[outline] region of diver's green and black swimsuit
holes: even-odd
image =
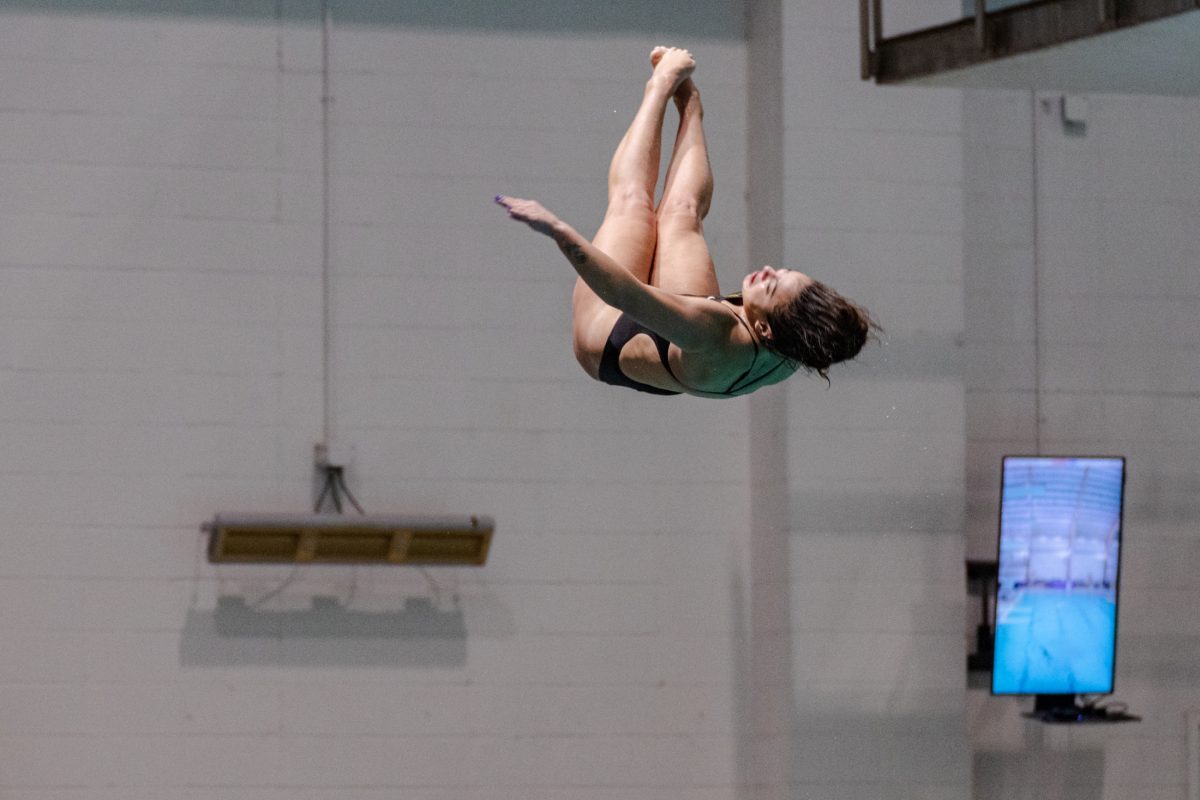
[[[671,369],[668,356],[670,341],[622,313],[618,318],[606,342],[599,367],[598,376],[601,381],[613,385],[622,386],[646,393],[660,395],[677,395],[682,393],[653,386],[631,379],[621,371],[619,361],[621,349],[635,336],[644,332],[653,340],[664,368],[671,377],[677,379]],[[753,386],[773,374],[787,363],[782,361],[765,374],[743,384],[756,366],[760,350],[757,340],[748,324],[742,317],[731,310],[734,315],[749,331],[754,345],[754,357],[750,366],[724,392],[707,392],[706,394],[730,396]],[[738,306],[742,304],[741,293],[728,296],[706,298],[718,302],[724,301]]]

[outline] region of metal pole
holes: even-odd
[[[859,0],[860,34],[860,72],[862,80],[869,80],[871,76],[871,61],[869,29],[870,21],[869,22],[868,0]]]
[[[975,30],[977,46],[981,52],[986,50],[986,29],[985,25],[986,17],[986,0],[975,0]]]

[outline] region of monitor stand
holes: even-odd
[[[1133,721],[1140,721],[1140,717],[1127,714],[1122,711],[1111,711],[1101,706],[1086,706],[1078,704],[1076,694],[1040,694],[1035,696],[1035,704],[1033,712],[1021,714],[1025,718],[1037,720],[1046,723],[1064,724],[1073,723],[1109,723]]]

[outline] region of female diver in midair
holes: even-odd
[[[552,238],[579,274],[573,294],[573,337],[576,359],[592,378],[654,394],[731,398],[783,380],[802,367],[823,377],[831,364],[854,357],[877,325],[866,311],[801,272],[767,266],[744,277],[740,293],[722,298],[701,225],[711,205],[713,182],[702,125],[703,112],[698,90],[691,77],[696,62],[687,50],[657,46],[650,55],[653,72],[634,120],[615,151],[608,175],[608,209],[592,243],[535,201],[499,196],[495,199],[513,218]],[[673,98],[681,116],[661,201],[654,206],[665,106]]]

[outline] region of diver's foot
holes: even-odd
[[[696,66],[695,60],[687,49],[659,46],[653,49],[650,55],[650,60],[654,70],[652,80],[660,81],[670,89],[670,94],[674,94],[684,82],[689,79]]]

